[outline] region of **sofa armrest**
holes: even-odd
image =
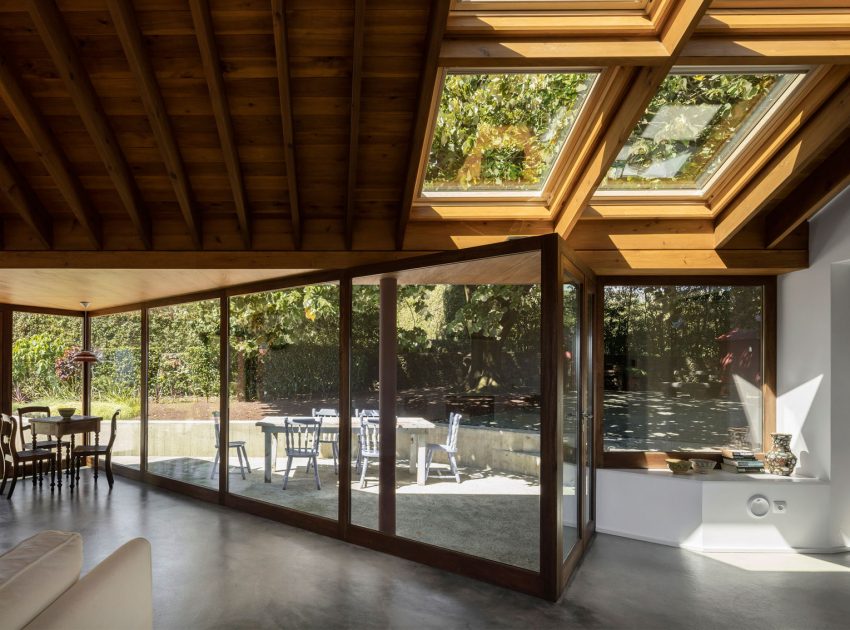
[[[122,546],[83,577],[29,624],[25,628],[32,630],[83,628],[90,630],[151,630],[153,626],[151,554],[150,542],[138,537]]]

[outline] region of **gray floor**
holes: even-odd
[[[130,537],[145,536],[152,542],[154,558],[155,622],[157,628],[463,628],[638,628],[642,629],[743,628],[846,628],[850,612],[850,556],[844,555],[811,557],[812,567],[802,572],[750,571],[685,551],[607,536],[599,536],[569,590],[556,605],[269,521],[118,478],[111,494],[103,480],[96,490],[88,477],[73,496],[64,488],[61,496],[20,483],[11,502],[0,498],[0,553],[39,529],[79,530],[84,537],[86,571]]]

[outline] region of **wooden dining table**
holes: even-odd
[[[72,455],[71,460],[73,462],[73,451],[76,434],[94,433],[95,445],[99,445],[99,437],[101,425],[103,418],[99,416],[83,415],[75,415],[67,418],[61,416],[34,418],[29,418],[32,435],[33,449],[36,449],[37,435],[53,436],[60,443],[63,436],[70,436],[71,451]],[[57,450],[57,482],[60,490],[62,485],[62,450],[60,446]],[[70,488],[74,489],[74,474],[70,475]]]

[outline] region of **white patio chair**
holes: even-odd
[[[231,449],[235,449],[239,462],[240,472],[243,479],[246,479],[245,470],[247,466],[248,474],[252,473],[246,450],[246,442],[241,440],[236,441],[229,441],[228,446]],[[212,412],[214,424],[215,444],[216,451],[212,468],[209,479],[213,479],[217,471],[220,457],[220,412]],[[243,464],[243,456],[244,458],[244,467]]]
[[[335,475],[338,474],[339,442],[339,432],[337,432],[325,437],[320,436],[319,443],[331,444]],[[339,418],[339,412],[335,409],[328,408],[316,409],[312,409],[312,415],[314,419],[323,418]],[[309,470],[309,461],[308,463],[308,472]]]
[[[287,418],[285,420],[285,429],[287,464],[283,486],[286,491],[290,472],[294,459],[304,458],[308,460],[306,469],[308,473],[312,462],[317,489],[322,490],[318,472],[317,460],[319,449],[322,422],[321,418]]]
[[[373,409],[362,409],[364,410],[355,409],[355,413],[354,417],[361,419],[366,418],[370,422],[375,424],[379,423],[379,410]],[[359,439],[358,442],[358,452],[355,464],[355,472],[360,469],[361,461]]]
[[[428,479],[433,456],[435,452],[442,452],[446,454],[448,458],[452,473],[457,483],[461,483],[456,460],[458,434],[461,417],[460,413],[451,413],[449,417],[449,426],[446,444],[441,444],[427,443],[426,449],[425,479]]]
[[[380,455],[380,430],[379,423],[375,421],[375,417],[364,416],[360,416],[359,446],[359,450],[356,468],[360,467],[360,482],[359,487],[364,488],[366,484],[365,478],[370,459],[379,459]]]

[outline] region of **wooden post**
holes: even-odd
[[[339,286],[339,310],[340,314],[339,325],[339,408],[340,412],[339,425],[339,464],[338,521],[340,537],[345,539],[350,521],[351,487],[351,417],[352,413],[350,384],[351,350],[352,283],[351,276],[345,275],[341,280]]]
[[[149,308],[141,308],[141,328],[140,333],[141,337],[140,368],[141,372],[140,379],[140,471],[144,475],[147,469],[148,433],[149,362]]]
[[[219,444],[220,448],[219,471],[219,503],[225,505],[225,497],[228,492],[228,484],[229,480],[228,469],[230,450],[227,446],[229,442],[229,300],[223,292],[219,300],[220,316],[220,356],[219,360],[220,388],[220,407],[219,411],[220,429]]]
[[[12,414],[12,328],[13,314],[11,309],[3,305],[0,309],[0,411],[8,414]]]
[[[91,364],[85,361],[82,365],[83,371],[83,386],[82,399],[83,415],[91,415]],[[83,350],[87,351],[91,351],[91,318],[87,310],[83,315]]]
[[[396,433],[397,416],[396,411],[397,379],[397,280],[393,277],[383,277],[380,281],[379,367],[380,458],[379,463],[379,530],[385,534],[395,535],[395,495],[396,477],[395,473]]]

